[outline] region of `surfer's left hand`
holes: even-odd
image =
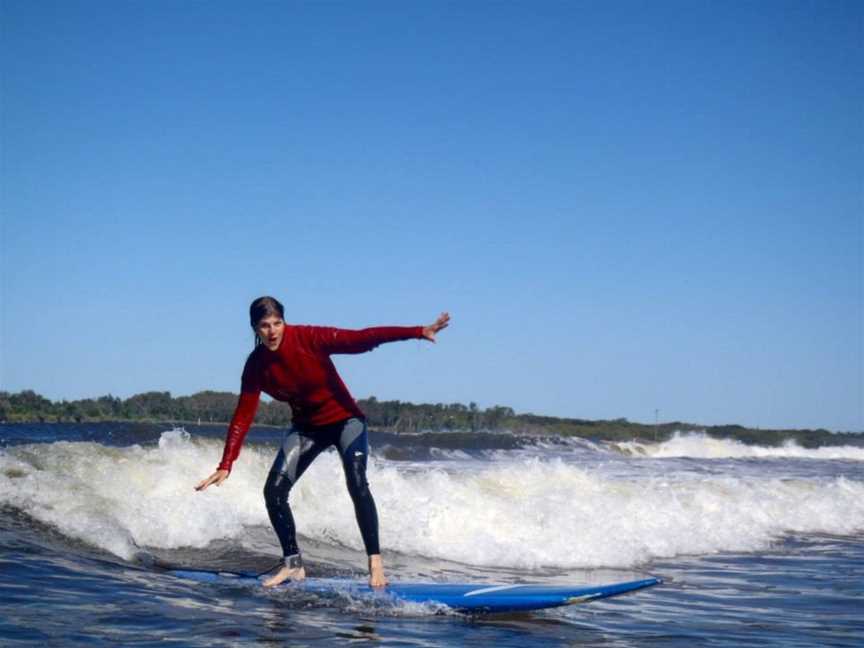
[[[435,334],[448,326],[450,318],[449,313],[443,311],[434,323],[424,327],[423,330],[423,338],[435,343]]]

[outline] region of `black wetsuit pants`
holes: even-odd
[[[368,450],[368,439],[366,421],[359,418],[352,418],[328,426],[289,429],[285,434],[265,485],[264,496],[269,516],[280,542],[286,562],[293,556],[299,556],[294,519],[289,504],[289,491],[316,457],[327,448],[335,446],[339,451],[349,492],[353,502],[355,513],[367,554],[371,555],[380,553],[377,512],[366,478],[366,469]]]

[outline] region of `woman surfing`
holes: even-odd
[[[287,580],[303,580],[305,571],[296,539],[296,530],[288,500],[290,490],[319,453],[332,446],[338,450],[368,559],[370,587],[381,587],[387,584],[379,548],[377,511],[366,478],[368,439],[366,418],[338,374],[329,355],[343,353],[364,353],[383,343],[411,339],[425,339],[434,343],[436,334],[449,325],[449,314],[443,312],[432,325],[411,327],[377,327],[355,330],[316,326],[285,324],[283,304],[271,297],[260,297],[250,305],[250,323],[256,335],[256,347],[249,356],[243,369],[240,398],[228,429],[222,459],[216,471],[196,485],[195,490],[202,491],[214,484],[219,486],[227,479],[254,418],[261,392],[291,405],[292,425],[285,433],[264,487],[265,505],[282,548],[283,564],[262,583],[268,588]]]

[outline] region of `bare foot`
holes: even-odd
[[[273,587],[287,580],[300,581],[304,580],[306,576],[304,567],[299,567],[291,568],[287,566],[282,566],[277,572],[262,582],[263,587]]]
[[[375,588],[380,588],[386,586],[388,582],[384,574],[383,566],[383,562],[380,554],[369,555],[369,586]]]

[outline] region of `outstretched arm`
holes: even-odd
[[[201,491],[212,485],[220,486],[230,476],[231,466],[238,456],[244,440],[254,419],[260,396],[260,392],[241,392],[240,398],[228,430],[222,459],[216,471],[195,486],[195,490]]]
[[[244,440],[254,419],[260,397],[260,388],[253,363],[251,354],[244,368],[241,384],[241,393],[233,416],[228,428],[222,459],[216,471],[195,486],[195,490],[201,491],[214,484],[220,486],[229,476],[233,462],[237,459]]]
[[[342,329],[331,327],[309,326],[301,327],[310,338],[313,346],[328,354],[355,354],[369,351],[384,343],[410,339],[425,339],[434,342],[436,333],[447,326],[449,321],[449,314],[443,313],[434,323],[427,326],[418,326],[406,327],[396,326],[374,327],[357,330]]]

